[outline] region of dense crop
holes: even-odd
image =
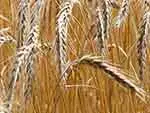
[[[149,97],[150,83],[150,59],[149,55],[150,31],[150,0],[0,0],[0,83],[0,113],[55,113],[149,113],[150,111]]]

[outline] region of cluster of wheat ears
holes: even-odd
[[[94,10],[96,27],[95,33],[91,39],[95,41],[98,52],[96,55],[92,55],[92,53],[79,56],[77,56],[74,60],[70,60],[68,56],[69,24],[70,26],[71,21],[76,22],[72,12],[74,7],[78,7],[81,8],[83,4],[82,0],[61,0],[60,5],[61,3],[56,19],[56,28],[55,30],[56,34],[54,40],[43,41],[41,37],[41,27],[43,8],[45,4],[45,0],[34,0],[34,2],[30,0],[20,0],[18,8],[17,20],[18,31],[15,37],[6,32],[9,30],[6,28],[0,29],[0,46],[7,44],[12,44],[16,51],[13,58],[12,69],[9,70],[8,75],[9,80],[8,87],[5,87],[5,95],[2,100],[0,107],[0,113],[8,113],[12,111],[14,99],[15,97],[17,84],[22,76],[24,76],[23,92],[24,102],[26,103],[32,92],[32,87],[33,81],[36,77],[35,66],[37,63],[37,57],[45,53],[53,52],[56,56],[56,61],[57,69],[60,79],[59,85],[64,86],[63,90],[67,90],[66,86],[68,78],[73,68],[82,64],[89,65],[104,71],[109,77],[116,81],[123,86],[128,88],[132,91],[136,93],[138,97],[144,101],[149,97],[145,90],[140,87],[142,83],[145,72],[146,63],[147,55],[148,42],[150,37],[150,0],[141,0],[137,1],[142,4],[144,12],[139,26],[138,34],[137,47],[136,47],[139,70],[139,74],[138,79],[141,82],[137,82],[127,76],[129,74],[117,66],[108,59],[109,49],[110,46],[116,46],[115,44],[111,44],[108,40],[110,40],[111,29],[118,28],[124,24],[125,24],[129,14],[130,14],[130,5],[135,1],[129,0],[122,0],[120,3],[116,0],[97,0],[97,6]],[[116,9],[119,10],[116,17],[112,17],[112,9]],[[119,48],[123,51],[124,53],[123,49]]]

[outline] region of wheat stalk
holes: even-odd
[[[68,26],[70,21],[70,17],[72,17],[72,9],[74,5],[74,4],[80,2],[77,0],[68,0],[70,1],[63,2],[61,6],[61,8],[58,15],[57,24],[56,33],[57,37],[56,42],[57,45],[56,46],[58,62],[59,63],[58,66],[59,64],[58,68],[61,76],[63,72],[64,71],[66,63],[67,63],[67,42]],[[67,72],[63,78],[65,80],[67,77]]]
[[[116,24],[115,22],[116,27],[121,27],[119,26],[123,23],[121,22],[124,22],[128,15],[129,11],[129,2],[131,1],[127,0],[123,0],[122,5],[121,5],[119,13],[116,19]]]
[[[143,80],[145,65],[147,54],[146,55],[147,43],[150,32],[150,12],[146,12],[143,18],[142,23],[140,27],[139,34],[140,32],[140,36],[138,40],[137,51],[138,49],[138,61],[140,69],[139,70],[140,78],[139,76],[140,80]]]

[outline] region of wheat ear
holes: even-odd
[[[20,0],[19,6],[18,19],[18,28],[19,26],[18,35],[18,41],[16,42],[18,42],[17,46],[18,48],[24,45],[23,44],[23,43],[27,37],[27,36],[29,32],[30,24],[29,25],[30,20],[30,16],[29,13],[30,15],[29,10],[30,12],[29,0]]]
[[[109,6],[113,7],[114,8],[119,9],[120,7],[118,3],[117,4],[116,0],[107,0]]]
[[[4,44],[8,43],[12,43],[16,44],[17,43],[15,39],[9,35],[0,34],[0,46],[2,46]]]
[[[8,101],[9,104],[6,106],[9,111],[11,111],[12,107],[12,104],[14,96],[15,90],[16,82],[18,78],[20,73],[21,73],[21,68],[24,61],[24,55],[28,49],[29,48],[21,48],[17,53],[15,61],[13,65],[13,68],[11,74],[11,80],[10,78],[8,93],[6,101]],[[18,23],[19,29],[19,33],[18,38],[19,38],[17,42],[18,42],[17,47],[18,45],[18,48],[22,46],[23,44],[23,42],[26,37],[28,28],[29,17],[28,13],[29,15],[29,5],[28,0],[21,0],[19,4],[19,9],[18,18],[19,22]]]
[[[97,9],[97,31],[96,38],[98,42],[98,48],[101,54],[104,53],[104,47],[105,49],[104,44],[104,39],[102,38],[102,34],[101,21],[100,22],[101,18],[100,11],[101,10]]]
[[[148,8],[150,8],[150,0],[144,0],[145,6]]]
[[[128,0],[123,0],[122,5],[121,5],[119,13],[116,19],[116,24],[115,22],[116,27],[120,27],[120,26],[126,19],[128,15],[129,11],[129,5],[130,1]]]
[[[58,64],[59,62],[58,66],[60,74],[61,76],[65,68],[65,66],[67,62],[67,41],[68,27],[70,20],[71,15],[72,17],[72,9],[75,3],[78,3],[78,0],[68,0],[70,1],[63,2],[61,6],[61,8],[59,12],[57,21],[56,36],[57,34],[56,45],[57,47],[56,48],[57,52]],[[61,77],[64,79],[62,80],[66,80],[67,76],[67,72],[65,75],[66,76]]]
[[[109,35],[110,19],[111,11],[110,2],[112,1],[107,0],[105,1],[103,0],[100,5],[97,9],[97,33],[96,37],[98,41],[99,49],[101,54],[104,55],[106,54],[107,46],[106,48],[107,42],[108,37],[109,39]]]
[[[34,67],[35,69],[35,64],[34,66],[36,57],[38,51],[36,50],[42,45],[37,41],[39,40],[40,30],[39,25],[40,27],[40,18],[41,8],[42,0],[39,0],[35,1],[35,2],[32,9],[31,15],[31,19],[30,23],[31,27],[30,30],[33,32],[30,32],[29,36],[25,43],[25,45],[32,45],[33,43],[34,47],[32,49],[32,54],[29,56],[28,57],[27,61],[25,65],[25,70],[28,75],[28,78],[25,90],[24,95],[26,99],[24,100],[26,101],[28,96],[31,94],[32,86],[32,82],[34,78],[35,74]]]
[[[146,92],[137,85],[136,86],[136,82],[132,80],[125,76],[126,73],[124,72],[119,68],[106,61],[102,60],[103,59],[97,56],[84,56],[75,62],[77,62],[77,64],[87,64],[98,67],[106,72],[108,76],[115,80],[123,86],[128,88],[137,93],[138,96],[143,100],[145,100],[146,94]]]
[[[34,60],[33,62],[34,56],[35,56],[37,52],[37,48],[40,46],[38,42],[39,32],[39,13],[37,10],[37,13],[33,13],[35,14],[31,16],[34,18],[31,18],[31,24],[30,22],[31,26],[30,31],[28,35],[26,40],[24,42],[22,47],[18,49],[17,53],[15,54],[17,54],[15,60],[15,61],[11,75],[11,80],[9,84],[9,91],[7,101],[9,101],[9,103],[7,107],[11,112],[13,97],[14,97],[16,82],[19,77],[20,73],[21,75],[21,70],[24,65],[26,69],[26,70],[29,75],[28,78],[27,89],[25,91],[25,97],[27,93],[27,90],[30,90],[31,82],[30,82],[33,77],[31,77],[33,74],[33,69],[32,67],[34,63],[33,64]],[[35,1],[38,2],[37,5],[37,9],[39,9],[40,1],[40,0]],[[36,18],[38,19],[35,19]]]
[[[140,78],[139,76],[140,80],[143,80],[145,65],[146,59],[147,53],[146,55],[147,43],[150,32],[150,12],[148,12],[146,13],[145,14],[142,20],[142,23],[139,30],[140,38],[139,36],[137,48],[138,52],[138,61],[140,69],[139,70]]]

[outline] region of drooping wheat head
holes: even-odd
[[[143,100],[145,100],[146,95],[147,96],[145,91],[138,86],[134,80],[130,79],[124,75],[128,74],[126,73],[119,68],[110,63],[110,62],[102,60],[102,58],[98,56],[92,56],[86,55],[88,56],[84,56],[80,58],[80,59],[76,61],[78,65],[79,64],[87,64],[91,65],[95,67],[98,67],[106,72],[108,76],[116,81],[125,87],[126,87],[137,93],[138,96]]]

